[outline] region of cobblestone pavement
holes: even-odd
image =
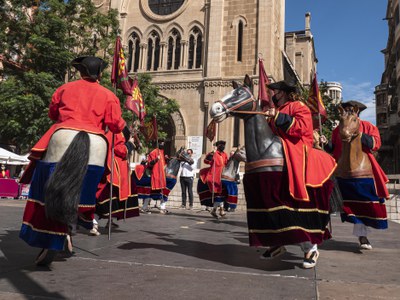
[[[25,200],[0,199],[0,299],[218,299],[400,299],[400,224],[391,222],[389,230],[371,232],[370,239],[374,250],[359,252],[357,240],[351,234],[353,225],[341,223],[337,216],[333,216],[333,239],[320,246],[320,257],[316,269],[306,270],[301,268],[302,254],[298,246],[287,246],[288,252],[279,259],[268,261],[259,260],[260,252],[248,246],[246,215],[242,212],[229,213],[228,218],[222,221],[214,220],[207,211],[174,209],[170,215],[159,214],[155,208],[151,214],[119,222],[120,227],[112,232],[111,241],[108,240],[107,231],[104,227],[106,220],[100,220],[102,235],[97,237],[89,236],[87,232],[77,232],[73,237],[75,256],[67,258],[60,255],[49,268],[37,268],[33,262],[40,249],[28,247],[18,236]]]

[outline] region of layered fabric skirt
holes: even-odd
[[[209,186],[200,179],[199,178],[197,186],[197,191],[201,204],[205,206],[212,207],[214,202],[220,203],[224,201],[224,207],[234,209],[237,207],[238,195],[238,189],[236,181],[221,180],[223,191],[222,189],[222,193],[214,193],[214,201],[212,201],[212,194],[210,190],[209,191]]]
[[[341,213],[341,218],[343,222],[349,222],[355,224],[362,224],[377,229],[384,229],[388,228],[387,213],[384,199],[377,196],[375,188],[375,184],[373,178],[363,178],[345,179],[336,177],[343,199],[343,213]]]
[[[36,164],[24,213],[23,222],[20,233],[20,238],[27,242],[30,246],[55,250],[62,250],[64,245],[64,241],[68,231],[68,225],[66,224],[51,220],[46,218],[44,198],[44,188],[46,183],[50,176],[54,171],[57,163],[44,162],[39,160]],[[78,211],[78,223],[88,229],[92,229],[94,215],[96,204],[96,190],[104,172],[104,167],[89,165],[83,182]]]
[[[177,179],[175,178],[171,178],[167,177],[166,180],[166,188],[164,188],[162,194],[164,202],[166,202],[168,199],[170,193],[175,186],[177,182]]]
[[[289,194],[289,185],[287,172],[277,172],[264,172],[249,174],[245,174],[243,179],[245,194],[247,205],[247,216],[250,246],[258,247],[273,246],[280,246],[299,243],[308,241],[314,244],[319,244],[331,237],[327,227],[330,218],[329,209],[329,199],[334,185],[332,181],[327,180],[321,188],[307,188],[309,195],[310,201],[302,201],[296,200]]]
[[[235,181],[231,181],[222,179],[223,190],[224,202],[224,206],[225,208],[236,209],[238,200],[238,185]]]
[[[139,207],[137,190],[135,181],[131,180],[131,195],[129,195],[127,199],[120,200],[118,196],[119,192],[118,186],[113,186],[113,196],[111,214],[113,218],[117,218],[118,220],[128,218],[139,216]],[[98,196],[96,210],[96,214],[101,218],[108,218],[110,211],[110,184],[108,183]]]
[[[200,202],[202,206],[213,207],[214,203],[215,202],[216,202],[220,203],[224,201],[224,198],[222,193],[214,193],[214,195],[212,195],[212,193],[209,188],[209,186],[200,179],[198,181],[197,188],[197,192],[199,196]]]
[[[136,176],[134,172],[132,175],[132,180],[135,181],[137,189],[138,198],[144,199],[163,200],[166,202],[170,193],[175,186],[177,181],[177,179],[175,178],[171,178],[167,177],[166,180],[166,188],[162,189],[163,190],[160,189],[152,190],[151,185],[151,177],[144,176],[139,180]]]
[[[140,198],[148,198],[150,197],[151,187],[151,178],[146,176],[143,176],[140,180],[136,177],[135,173],[132,173],[132,181],[134,181],[136,185],[139,199]]]

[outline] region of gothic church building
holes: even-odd
[[[166,152],[172,153],[181,146],[193,148],[197,157],[211,150],[213,145],[205,136],[205,129],[210,121],[209,116],[209,107],[232,89],[232,80],[243,81],[244,75],[248,74],[254,79],[256,96],[258,81],[258,56],[262,56],[267,73],[272,81],[283,80],[289,73],[297,75],[285,52],[285,34],[284,30],[285,10],[285,0],[110,0],[111,7],[119,11],[121,33],[121,37],[128,63],[128,70],[130,74],[147,72],[152,75],[153,83],[159,86],[161,96],[174,99],[180,104],[180,111],[171,116],[168,132],[168,142]],[[244,143],[243,121],[230,117],[218,126],[216,139],[227,140],[226,148],[228,152],[234,147]],[[94,0],[100,9],[108,9],[106,2]]]

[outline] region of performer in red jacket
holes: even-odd
[[[159,190],[160,194],[162,190],[166,188],[166,177],[165,170],[166,162],[164,152],[165,141],[162,139],[158,139],[158,146],[149,153],[147,157],[148,165],[151,169],[151,190]],[[164,214],[168,214],[170,212],[166,208],[166,203],[161,196],[160,213]],[[150,199],[145,199],[144,207],[148,208],[147,207]]]
[[[200,173],[200,178],[203,182],[207,184],[210,192],[212,194],[213,206],[211,213],[214,217],[218,218],[217,209],[219,209],[219,212],[222,217],[225,216],[223,205],[224,204],[222,196],[222,182],[221,180],[222,172],[228,161],[227,155],[224,151],[225,149],[226,141],[220,140],[213,145],[217,147],[217,149],[215,152],[211,152],[207,154],[203,162],[210,165],[210,167],[202,169]]]
[[[47,255],[46,250],[63,250],[65,239],[69,241],[68,228],[76,217],[75,201],[79,200],[78,207],[81,225],[90,229],[94,226],[91,217],[84,218],[89,214],[93,215],[96,202],[96,190],[104,170],[104,163],[107,150],[107,145],[104,128],[108,127],[111,132],[120,133],[125,126],[125,122],[122,118],[119,100],[112,92],[99,84],[102,72],[107,64],[100,58],[87,56],[75,59],[72,64],[80,73],[82,79],[67,83],[58,88],[53,95],[49,108],[49,118],[56,121],[31,150],[30,158],[31,162],[21,178],[21,183],[31,183],[29,197],[26,206],[20,233],[20,237],[30,245],[43,249],[37,260],[37,264]],[[56,187],[46,183],[50,181],[58,183],[62,197],[54,196],[56,192],[50,195],[49,186]],[[64,178],[75,178],[75,172],[82,180],[77,184],[67,185],[59,182]],[[57,201],[64,201],[68,208],[68,214],[62,209],[57,210],[58,206]],[[89,156],[88,165],[78,163],[82,156]],[[64,153],[73,156],[75,160],[64,159]],[[92,155],[92,151],[97,148],[102,151],[96,155]],[[49,200],[53,205],[46,205],[45,198]],[[68,172],[56,173],[68,167]],[[49,211],[57,215],[48,218]],[[72,252],[72,246],[70,242],[67,249]],[[72,144],[75,150],[70,150]]]
[[[139,216],[138,199],[136,189],[132,184],[128,162],[128,157],[134,149],[134,142],[127,127],[125,127],[123,133],[115,134],[109,131],[106,135],[108,141],[107,168],[111,171],[111,161],[112,151],[111,147],[112,143],[112,136],[114,136],[114,153],[113,176],[113,197],[111,213],[113,218],[121,219]],[[97,199],[96,212],[100,218],[108,218],[110,209],[110,189],[111,173],[107,172],[100,183],[96,195]],[[117,223],[112,223],[113,227],[118,227]]]
[[[388,179],[376,160],[372,152],[378,150],[381,146],[381,140],[378,128],[369,122],[360,120],[360,125],[362,152],[366,153],[371,164],[373,176],[373,181],[368,178],[360,178],[348,179],[337,177],[340,189],[344,199],[343,208],[343,212],[341,215],[343,222],[349,222],[354,224],[353,234],[358,237],[360,245],[360,249],[368,250],[373,249],[367,237],[370,227],[377,229],[387,229],[387,217],[386,208],[384,203],[389,197],[389,193],[386,186]],[[333,157],[338,161],[342,153],[342,141],[339,132],[339,125],[332,133],[332,141],[328,143],[324,136],[320,137],[327,151],[332,152]],[[358,115],[368,107],[357,101],[352,100],[340,104],[345,111],[353,111],[358,110]],[[369,180],[372,191],[370,195],[366,188]],[[356,188],[359,182],[359,188]]]
[[[281,199],[271,199],[271,207],[277,210],[285,210],[289,218],[283,223],[277,219],[273,227],[278,232],[282,229],[281,245],[285,245],[295,240],[301,240],[300,245],[304,253],[303,268],[311,268],[315,266],[319,255],[316,242],[320,242],[330,236],[325,227],[329,219],[328,202],[333,185],[328,182],[337,165],[330,155],[319,150],[313,149],[313,129],[311,111],[301,100],[297,92],[296,86],[285,81],[281,81],[268,85],[270,89],[274,91],[273,101],[276,108],[272,108],[266,111],[267,116],[271,117],[270,125],[275,134],[281,137],[284,152],[288,178],[290,199],[284,195],[285,191],[281,192]],[[270,258],[285,251],[283,246],[273,246],[263,254],[262,258]],[[271,214],[275,213],[271,209]]]

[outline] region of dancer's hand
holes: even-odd
[[[276,109],[274,108],[271,108],[267,109],[264,113],[266,117],[274,117],[276,114]]]

